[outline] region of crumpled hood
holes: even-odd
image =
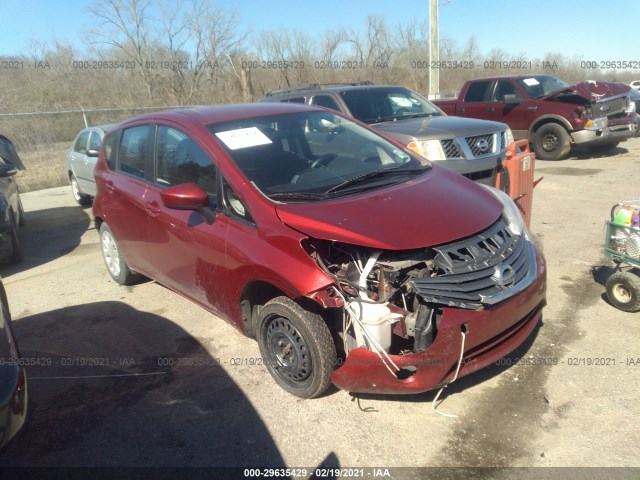
[[[607,82],[586,81],[572,85],[552,93],[542,98],[544,100],[551,99],[563,93],[570,92],[579,96],[592,103],[602,99],[627,93],[630,89],[630,87],[622,84]]]
[[[432,170],[415,179],[391,186],[321,202],[277,204],[276,211],[282,222],[294,229],[313,238],[336,241],[379,249],[404,250],[444,244],[473,235],[493,224],[499,217],[502,211],[502,205],[493,195],[482,187],[465,178],[435,165]]]

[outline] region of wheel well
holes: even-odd
[[[258,314],[261,308],[270,300],[276,297],[285,295],[280,289],[266,282],[260,281],[254,281],[246,286],[241,296],[240,304],[241,316],[244,329],[246,335],[251,338],[256,338],[256,323]]]
[[[551,123],[559,125],[569,133],[570,132],[564,124],[559,120],[551,118],[549,118],[540,121],[532,126],[529,137],[530,142],[533,142],[536,133],[538,129],[545,125],[551,124]]]
[[[287,296],[307,310],[321,315],[326,321],[325,311],[321,306],[312,300],[306,297],[294,298],[291,297],[278,288],[271,284],[263,281],[254,281],[246,286],[241,296],[240,306],[242,322],[246,336],[256,339],[257,327],[257,319],[261,308],[272,299],[281,296]]]

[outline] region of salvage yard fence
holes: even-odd
[[[19,155],[27,170],[18,174],[17,180],[21,193],[69,184],[64,169],[64,155],[79,131],[88,126],[93,126],[117,123],[129,117],[140,114],[181,107],[173,106],[154,107],[86,109],[30,113],[0,113],[0,133],[10,139],[14,144]]]

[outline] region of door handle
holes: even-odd
[[[160,212],[160,207],[156,200],[152,200],[154,201],[149,201],[145,202],[145,206],[148,212],[153,216],[157,216]]]
[[[495,112],[495,108],[493,107],[488,107],[487,110],[488,113],[493,113]]]
[[[458,113],[462,113],[460,114],[464,113],[465,110],[464,107],[460,107],[458,110]]]

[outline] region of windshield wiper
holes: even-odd
[[[330,194],[357,184],[362,183],[374,178],[391,174],[413,173],[418,174],[431,169],[431,165],[423,165],[418,167],[393,168],[381,169],[365,173],[352,178],[334,186],[325,192],[326,194]]]
[[[395,118],[399,120],[404,119],[418,118],[429,117],[440,116],[442,115],[438,112],[434,112],[430,113],[420,113],[404,115]]]
[[[278,193],[268,194],[268,197],[275,200],[313,200],[319,200],[326,199],[327,195],[324,193],[298,192],[280,192]]]

